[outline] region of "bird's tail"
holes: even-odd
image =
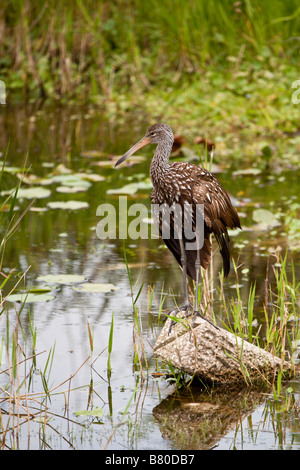
[[[230,271],[230,254],[231,248],[230,241],[226,226],[219,220],[215,220],[212,227],[212,230],[216,238],[219,247],[223,262],[223,271],[224,277],[227,277]]]

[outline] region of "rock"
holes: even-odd
[[[169,335],[170,319],[167,320],[154,346],[154,356],[188,374],[197,376],[204,382],[219,384],[241,383],[251,385],[260,381],[269,382],[274,380],[280,368],[287,372],[292,371],[292,366],[287,362],[283,363],[281,359],[224,329],[215,326],[200,318],[196,319],[194,328],[191,328],[191,323],[182,312],[183,319],[181,323],[175,323]]]

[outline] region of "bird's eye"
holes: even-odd
[[[153,136],[157,133],[153,131],[151,131],[150,135]]]

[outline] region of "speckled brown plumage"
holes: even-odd
[[[154,187],[151,196],[151,203],[156,204],[166,203],[170,205],[175,202],[183,206],[186,201],[193,206],[193,219],[195,215],[195,204],[204,204],[204,244],[200,251],[200,261],[203,268],[207,268],[211,258],[211,244],[209,234],[214,233],[219,246],[223,261],[224,277],[228,276],[230,269],[230,243],[227,228],[240,228],[240,223],[238,215],[232,204],[227,191],[223,189],[218,179],[205,169],[193,164],[182,162],[169,163],[167,156],[172,143],[169,129],[166,135],[170,138],[164,143],[158,145],[151,164],[150,175]],[[172,236],[164,241],[176,259],[181,266],[181,256],[179,242],[174,236],[174,231]],[[187,250],[187,273],[195,280],[195,269],[196,251]],[[164,127],[161,123],[150,127],[146,136]]]
[[[153,185],[153,190],[151,194],[151,203],[160,206],[164,204],[170,207],[174,204],[180,205],[183,213],[185,205],[189,203],[190,215],[195,226],[196,205],[202,204],[204,208],[203,245],[200,250],[200,261],[199,257],[199,250],[186,250],[186,243],[192,241],[185,238],[184,229],[182,233],[182,242],[175,236],[174,217],[170,217],[170,236],[164,238],[164,242],[173,254],[179,264],[183,267],[184,285],[185,286],[185,274],[189,275],[198,285],[200,264],[205,270],[208,266],[211,258],[211,247],[210,234],[214,234],[219,246],[223,261],[223,270],[225,278],[230,270],[230,243],[227,228],[240,228],[240,221],[237,213],[231,202],[229,195],[222,187],[218,179],[205,169],[193,164],[182,162],[169,163],[169,159],[172,149],[174,138],[171,128],[167,125],[162,123],[152,125],[141,140],[118,160],[116,166],[123,162],[124,160],[146,144],[152,143],[157,145],[150,169],[150,175]],[[184,287],[185,309],[189,307],[186,288]],[[195,313],[199,315],[196,296]],[[159,222],[161,234],[162,233],[161,216]]]

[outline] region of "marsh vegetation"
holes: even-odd
[[[233,261],[230,277],[225,281],[218,275],[221,265],[217,253],[200,289],[207,313],[214,316],[219,325],[297,365],[299,361],[300,230],[299,221],[299,105],[291,99],[296,90],[291,86],[299,77],[299,41],[300,11],[297,1],[235,2],[172,2],[144,1],[108,2],[48,2],[43,5],[21,0],[3,3],[0,13],[0,77],[6,84],[6,106],[0,105],[0,293],[0,441],[2,449],[58,449],[63,448],[154,449],[246,448],[299,449],[299,378],[296,373],[287,383],[281,373],[258,390],[252,385],[239,390],[210,389],[152,358],[152,348],[163,323],[164,312],[181,300],[181,273],[160,240],[98,240],[96,233],[98,204],[108,202],[118,210],[118,195],[126,195],[129,205],[141,200],[150,210],[149,149],[131,160],[121,173],[113,170],[113,162],[156,120],[168,122],[184,141],[172,157],[208,165],[230,192],[241,217],[243,230],[231,234]],[[212,140],[215,145],[213,161],[203,143]]]

